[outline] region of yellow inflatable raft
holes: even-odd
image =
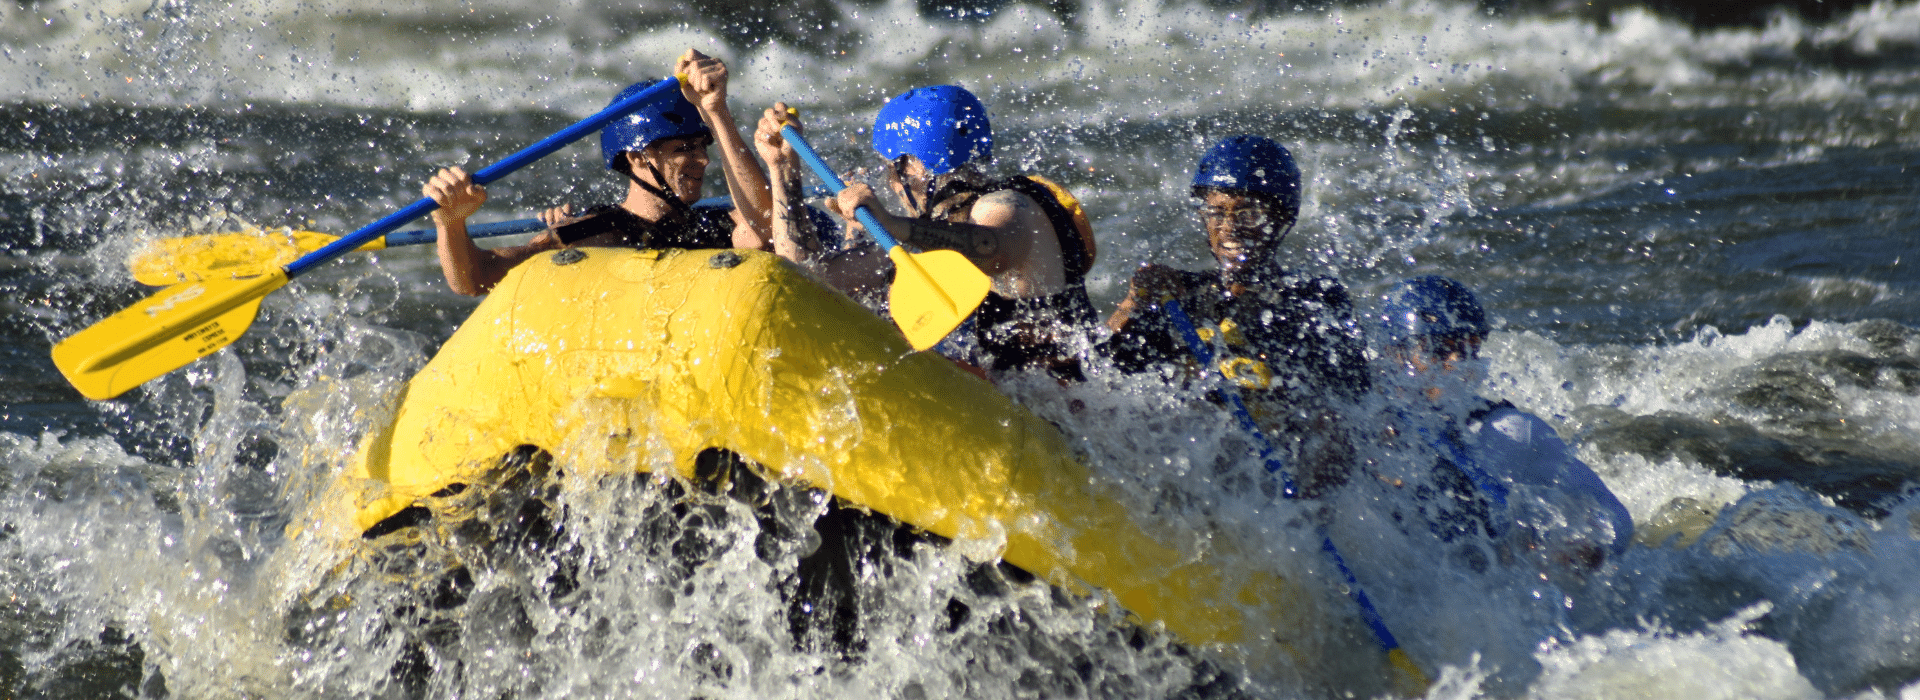
[[[1207,559],[1168,546],[1105,494],[1056,429],[939,355],[912,352],[894,328],[844,296],[820,287],[782,259],[750,251],[651,251],[574,249],[536,257],[513,270],[410,383],[391,426],[368,439],[352,477],[377,482],[353,520],[361,531],[452,484],[472,482],[521,445],[539,446],[572,473],[625,473],[670,459],[691,478],[695,455],[717,446],[766,467],[780,480],[829,490],[840,499],[958,542],[1075,590],[1103,589],[1140,620],[1160,623],[1187,643],[1237,648],[1252,665],[1295,665],[1301,633],[1323,625],[1314,596],[1276,575],[1220,570]]]

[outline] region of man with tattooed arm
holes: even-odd
[[[873,147],[886,160],[890,186],[906,205],[906,217],[890,213],[866,184],[852,183],[826,206],[849,221],[849,234],[865,237],[851,213],[864,204],[904,245],[922,250],[945,249],[959,251],[992,279],[992,291],[971,320],[979,352],[968,359],[992,371],[1041,370],[1063,380],[1083,380],[1078,356],[1085,345],[1084,330],[1098,322],[1083,282],[1096,253],[1091,230],[1077,201],[1061,187],[1036,175],[993,180],[980,167],[991,159],[993,136],[983,103],[958,86],[937,86],[912,90],[889,101],[879,112],[873,131]],[[779,136],[780,127],[795,120],[783,103],[763,114],[754,142],[773,173],[772,237],[776,252],[815,270],[827,282],[856,297],[871,299],[885,289],[892,270],[885,252],[870,244],[828,256],[820,246],[799,203],[799,159]]]

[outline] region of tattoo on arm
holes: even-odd
[[[972,259],[990,258],[997,253],[999,244],[998,237],[994,231],[985,227],[968,224],[931,222],[915,218],[909,225],[906,239],[923,248],[955,250]]]
[[[781,199],[777,214],[781,219],[790,242],[801,250],[811,253],[818,253],[823,249],[813,224],[812,218],[805,209],[803,191],[798,177],[787,177],[780,183]]]

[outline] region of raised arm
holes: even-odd
[[[767,164],[772,184],[770,233],[773,252],[796,263],[812,267],[824,251],[812,220],[805,207],[800,164],[797,153],[781,136],[782,127],[789,124],[803,131],[797,114],[790,112],[786,103],[777,103],[774,107],[764,111],[755,131],[755,145],[761,157]]]
[[[792,147],[780,137],[780,128],[788,122],[801,129],[797,114],[790,113],[785,103],[777,103],[774,108],[765,111],[756,129],[755,144],[762,158],[767,162],[774,185],[772,192],[771,243],[775,253],[803,266],[828,285],[864,302],[872,302],[886,290],[891,263],[885,254],[869,241],[864,245],[855,242],[839,252],[827,253],[804,203],[801,162]]]
[[[770,229],[771,195],[767,178],[752,155],[727,104],[728,69],[722,61],[689,48],[677,61],[674,74],[683,76],[682,89],[689,101],[696,105],[720,149],[726,183],[739,216],[737,221],[744,221],[747,232],[736,228],[733,245],[744,248],[767,249]]]
[[[550,235],[543,234],[528,245],[485,250],[474,244],[468,235],[466,221],[487,199],[484,187],[474,184],[470,175],[459,167],[442,170],[424,185],[423,193],[441,206],[432,213],[437,235],[436,249],[445,279],[454,292],[469,296],[485,294],[516,265],[535,254],[558,246]]]

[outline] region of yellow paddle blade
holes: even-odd
[[[1430,680],[1412,661],[1402,648],[1396,647],[1388,651],[1388,659],[1394,671],[1393,685],[1398,696],[1409,698],[1426,696],[1430,685]]]
[[[935,345],[965,320],[984,299],[991,286],[990,279],[960,253],[949,250],[909,253],[897,245],[888,251],[896,267],[895,279],[889,293],[889,305],[892,316],[915,350],[924,350]]]
[[[262,297],[287,283],[285,272],[277,269],[267,275],[244,279],[219,279],[174,285],[77,333],[54,346],[51,356],[59,370],[85,397],[97,400],[108,399],[214,352],[237,340],[252,323]]]
[[[255,228],[242,231],[171,238],[153,241],[129,257],[128,264],[136,282],[151,286],[161,286],[203,280],[264,275],[339,239],[334,235],[310,231],[296,231],[288,229],[264,230]],[[385,248],[385,238],[377,238],[359,249],[366,252]]]

